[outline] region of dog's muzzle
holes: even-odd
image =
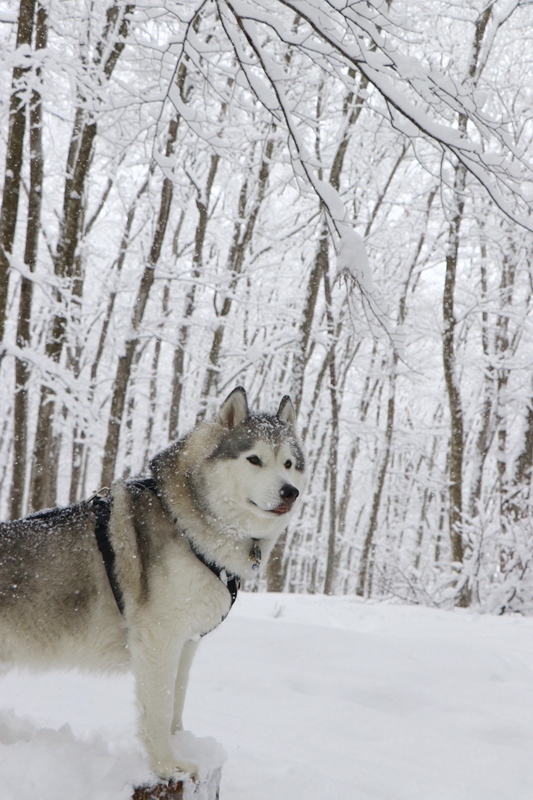
[[[271,513],[280,514],[278,515],[284,514],[290,511],[293,504],[299,495],[299,490],[290,484],[284,484],[280,490],[280,494],[282,501],[276,508],[272,509]]]

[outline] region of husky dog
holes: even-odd
[[[182,772],[197,774],[196,765],[176,759],[171,746],[171,734],[182,728],[182,714],[190,667],[199,639],[214,628],[228,615],[241,579],[254,575],[261,561],[266,562],[276,540],[289,521],[304,483],[304,460],[295,429],[295,412],[289,396],[282,399],[277,414],[250,414],[244,389],[239,386],[226,398],[215,420],[200,423],[192,432],[157,455],[151,462],[152,477],[118,482],[78,505],[37,513],[17,521],[0,524],[0,661],[37,668],[74,666],[99,670],[132,667],[140,715],[139,729],[152,769],[163,780]]]

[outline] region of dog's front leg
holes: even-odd
[[[161,778],[167,780],[171,778],[178,772],[188,773],[194,776],[198,774],[197,764],[176,758],[172,750],[170,734],[173,711],[173,697],[177,670],[180,663],[185,642],[171,641],[166,630],[162,629],[155,630],[146,631],[148,641],[141,639],[131,643],[132,660],[140,718],[140,736],[146,749],[151,769]]]
[[[179,662],[175,684],[174,695],[174,709],[171,730],[172,734],[183,729],[182,717],[190,670],[191,665],[199,644],[199,641],[189,641],[184,645]]]

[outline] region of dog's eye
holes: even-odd
[[[262,466],[262,463],[259,457],[255,455],[254,455],[247,457],[247,459],[251,464],[258,466]]]
[[[290,459],[285,462],[284,466],[286,469],[290,469],[292,466],[292,462]]]

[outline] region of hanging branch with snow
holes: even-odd
[[[483,110],[483,97],[472,74],[468,80],[435,69],[405,51],[402,37],[410,34],[388,5],[381,2],[350,4],[329,0],[281,0],[277,3],[264,0],[215,0],[218,20],[235,58],[234,77],[287,133],[289,154],[296,179],[304,192],[310,188],[317,195],[328,218],[328,225],[337,255],[338,274],[358,289],[371,331],[383,328],[395,348],[401,352],[402,338],[391,325],[373,281],[372,272],[363,239],[349,217],[341,191],[327,181],[319,178],[319,171],[332,166],[318,162],[306,140],[318,122],[300,109],[306,78],[306,67],[334,77],[343,84],[353,88],[353,68],[364,77],[368,90],[378,97],[372,100],[376,112],[385,116],[393,128],[415,143],[421,137],[463,165],[511,220],[533,231],[529,205],[523,190],[523,175],[533,176],[531,165],[520,142],[515,140],[504,118],[492,117]],[[480,72],[497,31],[518,6],[520,0],[503,0],[490,4],[482,50],[476,60],[477,76]],[[180,50],[199,64],[207,79],[216,64],[199,28],[188,24],[184,29]],[[170,96],[179,111],[196,130],[201,126],[197,116],[172,87]],[[204,2],[195,11],[195,20],[203,13],[210,19],[206,28],[211,47],[215,22],[212,5]],[[458,114],[467,124],[457,127]],[[219,40],[218,47],[223,51],[225,44]]]

